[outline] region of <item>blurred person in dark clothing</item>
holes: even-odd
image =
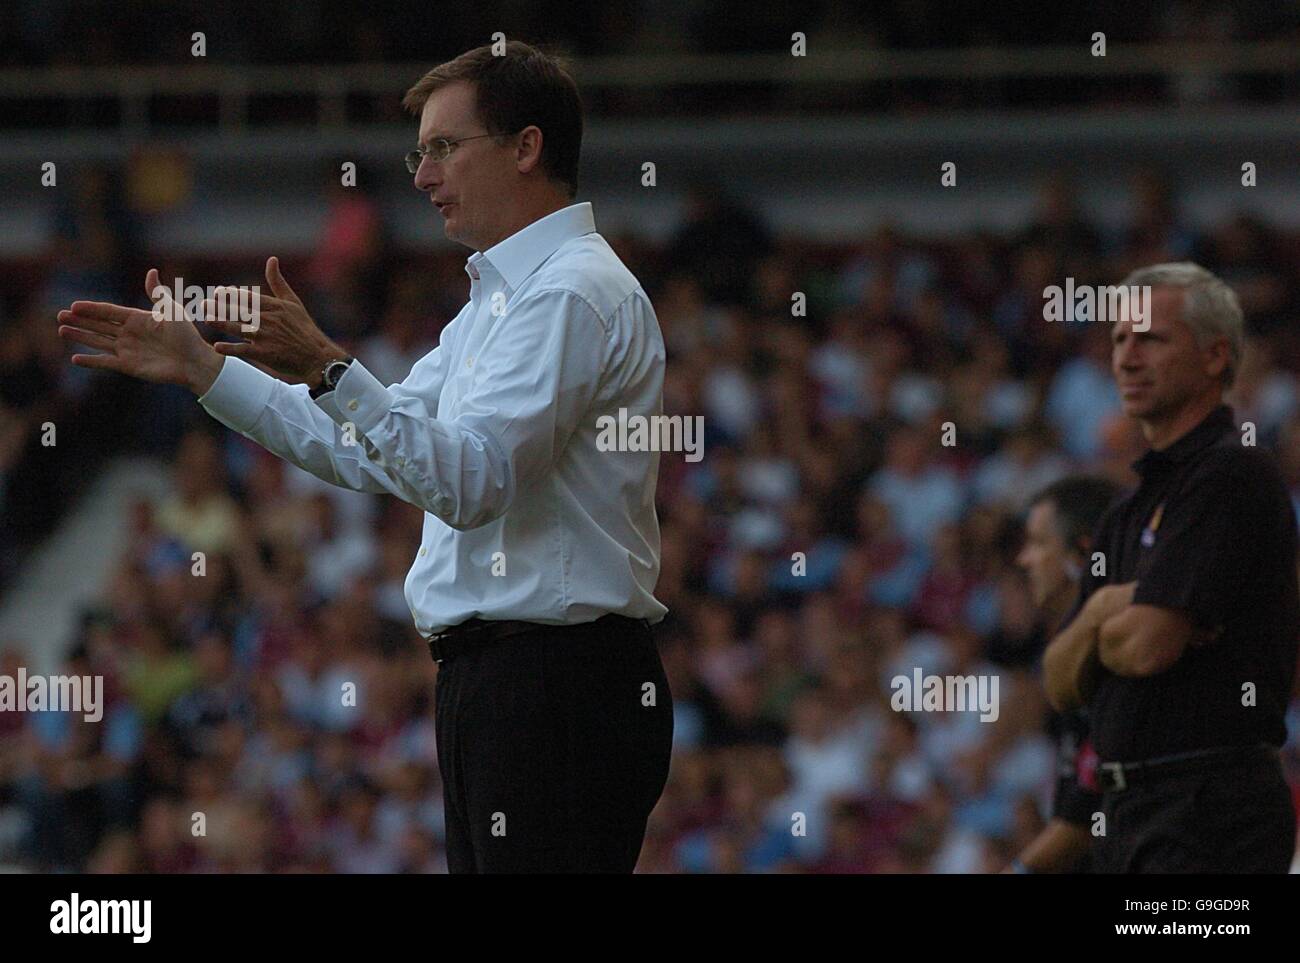
[[[735,305],[747,303],[751,295],[753,278],[757,263],[772,250],[771,233],[757,216],[739,204],[727,198],[720,185],[708,179],[702,179],[689,188],[685,222],[671,242],[666,261],[670,268],[683,268],[700,280],[709,303]]]
[[[1300,292],[1284,265],[1288,257],[1285,244],[1270,227],[1254,216],[1243,212],[1222,223],[1205,238],[1201,248],[1205,260],[1238,297],[1250,334],[1270,334],[1292,328]]]
[[[1037,215],[1024,235],[1023,243],[1044,247],[1051,251],[1063,273],[1079,277],[1086,277],[1092,273],[1101,248],[1101,240],[1097,231],[1084,217],[1080,211],[1075,186],[1065,177],[1059,174],[1052,177],[1043,185]]]
[[[1054,482],[1032,499],[1025,525],[1025,541],[1016,561],[1027,573],[1036,609],[1049,634],[1059,628],[1074,602],[1082,573],[1091,562],[1092,534],[1105,510],[1119,494],[1119,487],[1102,478],[1070,477]],[[1100,810],[1100,797],[1085,766],[1092,756],[1086,715],[1081,710],[1053,714],[1047,724],[1058,746],[1057,775],[1050,821],[1010,865],[1013,872],[1066,872],[1086,867],[1092,814]]]

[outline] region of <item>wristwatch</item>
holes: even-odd
[[[341,360],[328,361],[322,370],[321,382],[317,387],[310,390],[309,394],[312,399],[317,399],[324,394],[335,390],[339,381],[354,359],[349,357]]]

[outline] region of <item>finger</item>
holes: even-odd
[[[246,338],[260,328],[260,313],[256,323],[246,324],[240,320],[237,311],[231,311],[224,305],[219,313],[217,303],[211,299],[203,301],[202,308],[202,318],[207,325],[226,334],[239,335]]]
[[[216,342],[213,346],[218,354],[243,358],[253,350],[253,345],[249,343],[220,342]]]
[[[74,354],[70,360],[72,364],[86,368],[109,370],[121,370],[121,361],[113,354]]]
[[[268,258],[266,273],[266,277],[273,293],[278,297],[295,303],[299,306],[304,307],[302,302],[282,275],[277,257]]]
[[[233,313],[241,308],[247,312],[256,304],[269,303],[281,303],[278,299],[252,287],[224,285],[212,289],[212,297],[205,300],[204,304],[209,304],[218,301],[223,302],[227,307],[227,313]]]
[[[145,291],[150,300],[157,300],[154,295],[155,291],[160,286],[159,271],[155,268],[151,268],[147,273],[145,283]]]
[[[114,351],[116,342],[114,338],[72,326],[65,325],[59,327],[58,332],[59,336],[66,341],[105,351]]]
[[[152,319],[150,312],[105,302],[81,301],[75,301],[70,307],[71,312],[79,318],[92,318],[120,324],[126,324],[134,320]]]
[[[122,333],[124,329],[121,324],[115,324],[92,317],[74,314],[70,312],[60,312],[59,321],[70,326],[113,337]]]

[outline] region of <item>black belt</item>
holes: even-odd
[[[598,623],[609,628],[611,622],[623,622],[648,626],[648,621],[614,614],[608,614],[592,622],[567,625],[549,625],[533,622],[513,620],[485,620],[473,618],[445,630],[429,639],[428,644],[432,658],[437,663],[441,663],[473,649],[524,633],[543,630],[589,629]]]
[[[1194,751],[1129,763],[1111,762],[1099,763],[1096,768],[1097,783],[1103,792],[1119,792],[1148,781],[1213,770],[1234,764],[1255,760],[1276,759],[1279,751],[1271,745],[1259,744],[1254,746],[1233,746]]]

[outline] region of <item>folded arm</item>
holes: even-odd
[[[1177,611],[1147,604],[1131,604],[1102,624],[1099,634],[1099,653],[1101,664],[1117,675],[1135,677],[1151,676],[1167,670],[1180,658],[1187,647],[1208,640],[1210,633],[1196,628],[1188,617]]]
[[[1045,688],[1049,701],[1059,712],[1079,706],[1087,701],[1095,684],[1100,661],[1099,636],[1104,625],[1131,601],[1136,583],[1102,586],[1089,596],[1076,615],[1052,641],[1044,653],[1043,664]]]

